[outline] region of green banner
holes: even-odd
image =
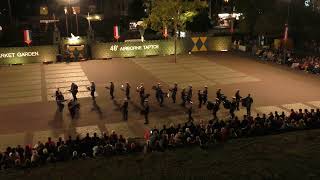
[[[56,46],[33,46],[31,47],[16,47],[0,48],[0,65],[13,64],[17,64],[38,63],[51,61],[55,62],[56,60],[56,56],[58,53],[58,47]]]
[[[93,59],[115,58],[128,57],[141,57],[163,55],[169,55],[174,54],[174,40],[158,40],[156,41],[134,42],[96,43],[92,46],[91,50]],[[177,41],[177,54],[182,54],[187,53],[190,51],[194,52],[201,51],[228,51],[231,46],[231,36],[225,36],[223,37],[194,37],[183,39]]]
[[[99,43],[94,44],[92,47],[92,53],[93,59],[113,58],[122,57],[141,57],[161,55],[167,55],[174,54],[174,40],[159,40],[157,41],[134,42]],[[189,40],[177,40],[177,53],[179,54],[188,52],[192,44]]]

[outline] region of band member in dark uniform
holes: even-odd
[[[123,103],[121,107],[122,114],[123,118],[123,120],[127,121],[128,119],[128,104],[129,106],[128,100],[129,99],[125,98]]]
[[[72,83],[71,86],[70,90],[69,90],[72,94],[74,100],[76,101],[77,100],[77,96],[76,98],[78,91],[78,86],[74,83]]]
[[[213,116],[214,120],[217,119],[217,112],[219,111],[220,107],[221,100],[220,102],[220,100],[216,98],[216,101],[214,103],[212,111],[213,111]]]
[[[175,83],[173,88],[171,89],[170,90],[172,94],[172,96],[171,96],[174,104],[175,102],[176,104],[176,97],[178,89],[178,85],[179,84]]]
[[[240,90],[237,90],[235,94],[236,102],[236,108],[239,112],[240,109],[239,108],[240,102],[242,97],[240,95]]]
[[[192,101],[188,101],[187,108],[188,120],[190,121],[194,120],[193,119],[192,115],[193,109],[192,105],[193,107],[193,102]]]
[[[201,108],[203,103],[203,94],[201,90],[198,90],[198,99],[199,103],[198,108]]]
[[[74,100],[70,100],[68,104],[68,108],[72,119],[74,119],[76,114],[80,107],[79,103],[76,103],[78,102]]]
[[[112,101],[114,98],[114,83],[112,82],[110,82],[110,86],[109,87],[107,86],[104,88],[109,89],[109,91]]]
[[[143,109],[144,107],[143,112],[145,120],[144,124],[148,124],[149,122],[148,117],[150,110],[149,104],[147,99],[145,99],[144,102]]]
[[[162,90],[160,83],[159,83],[156,90],[156,95],[159,105],[162,106],[163,105],[164,97],[164,92]]]
[[[182,104],[180,104],[184,107],[185,107],[187,99],[186,97],[187,95],[186,96],[186,91],[184,87],[181,92],[181,96]]]
[[[143,83],[141,83],[140,86],[137,87],[137,91],[139,92],[140,99],[140,103],[142,107],[144,105],[145,95],[145,89]]]
[[[232,119],[235,117],[235,113],[234,113],[236,109],[236,99],[237,98],[233,97],[232,102],[231,101],[229,112]]]
[[[243,99],[245,107],[246,107],[247,111],[247,115],[250,116],[251,114],[251,106],[253,102],[253,99],[249,93],[247,97]]]
[[[55,92],[55,97],[57,100],[58,95],[59,97],[60,92],[61,92],[59,88],[57,88],[57,90]]]
[[[187,94],[187,101],[192,101],[193,92],[192,91],[192,87],[190,84],[189,87]]]
[[[209,87],[205,86],[202,94],[203,94],[203,104],[204,106],[207,102],[208,98],[208,88]]]
[[[95,99],[95,95],[96,87],[94,82],[92,80],[91,85],[89,88],[89,89],[91,92],[91,96],[94,101]]]
[[[221,89],[218,89],[216,93],[216,98],[220,100],[218,101],[221,101],[222,97]]]
[[[63,95],[61,91],[60,92],[58,88],[58,95],[56,91],[57,97],[56,95],[56,100],[58,107],[58,108],[60,112],[64,109],[64,105],[63,102],[65,102],[64,96]]]
[[[131,88],[128,82],[126,82],[126,87],[125,92],[127,100],[130,100],[130,88]]]

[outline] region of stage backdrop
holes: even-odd
[[[13,64],[19,64],[36,63],[40,63],[48,61],[52,61],[55,62],[56,60],[56,56],[58,53],[58,47],[56,46],[34,46],[30,47],[16,47],[0,48],[0,65]]]
[[[93,44],[91,50],[93,59],[115,58],[124,57],[141,57],[163,55],[170,55],[174,54],[174,40],[158,40],[156,41],[133,42],[97,43]],[[225,37],[195,37],[183,39],[177,41],[177,54],[182,54],[187,53],[190,51],[194,52],[203,51],[226,51],[230,49],[231,45],[231,39],[230,35]]]

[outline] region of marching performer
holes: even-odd
[[[112,82],[110,82],[110,86],[109,87],[107,86],[104,88],[109,89],[109,91],[112,101],[114,98],[114,83]]]
[[[74,100],[76,101],[77,100],[77,96],[76,98],[78,91],[78,86],[74,83],[72,83],[69,91],[71,92]]]
[[[125,92],[127,100],[130,100],[130,89],[131,87],[127,81],[126,83]]]
[[[176,83],[174,83],[174,87],[171,89],[168,90],[171,91],[171,96],[173,103],[176,103],[176,97],[178,89],[178,84]]]
[[[91,96],[94,101],[95,99],[95,95],[96,87],[94,82],[92,80],[91,82],[91,86],[89,87],[88,88],[89,91],[91,91]]]
[[[208,88],[209,87],[205,86],[202,94],[203,94],[203,105],[205,105],[207,103],[208,99]]]
[[[128,104],[129,106],[128,100],[129,99],[125,98],[123,103],[121,107],[122,114],[124,122],[125,121],[129,120],[128,119]]]
[[[139,92],[140,99],[140,103],[142,107],[144,105],[145,95],[145,90],[143,82],[142,84],[141,82],[140,86],[137,87],[137,92]]]

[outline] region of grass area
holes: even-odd
[[[176,149],[171,151],[150,153],[145,155],[141,154],[133,154],[125,156],[119,156],[108,158],[102,158],[82,160],[59,163],[33,169],[27,172],[23,171],[0,172],[0,180],[15,180],[19,179],[28,180],[83,180],[87,179],[92,180],[107,180],[116,179],[137,180],[183,179],[206,179],[269,180],[273,179],[277,180],[312,179],[320,179],[320,130],[310,130],[270,136],[233,140],[223,144],[212,145],[209,149],[203,150],[197,147]]]

